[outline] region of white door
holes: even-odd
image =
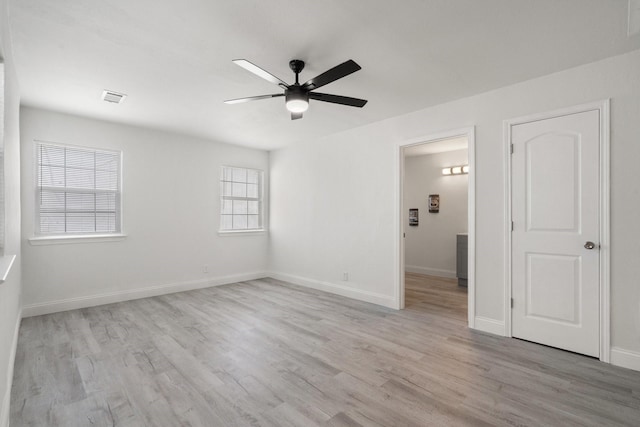
[[[513,299],[512,318],[512,336],[592,356],[599,357],[599,300],[600,296],[599,251],[599,175],[600,119],[598,110],[578,113],[520,124],[512,126],[511,141],[513,145],[512,164],[512,292]]]

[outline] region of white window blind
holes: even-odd
[[[121,152],[69,146],[38,142],[36,146],[37,156],[37,178],[36,233],[42,235],[95,234],[121,233]]]
[[[251,230],[261,230],[263,226],[262,210],[262,171],[253,169],[223,166],[221,180],[221,204],[220,231]]]

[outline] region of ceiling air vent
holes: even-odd
[[[120,103],[125,99],[127,95],[107,90],[103,91],[102,99],[105,101],[113,103]]]

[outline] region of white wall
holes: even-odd
[[[505,256],[503,248],[504,230],[503,120],[611,97],[611,233],[612,345],[629,351],[640,359],[640,287],[638,281],[637,261],[640,257],[640,222],[636,219],[640,204],[640,171],[637,166],[640,153],[640,50],[630,53],[383,121],[314,141],[307,141],[272,153],[271,248],[271,268],[282,276],[298,278],[298,282],[318,285],[367,300],[373,292],[379,301],[393,302],[396,232],[394,228],[396,160],[396,144],[446,130],[476,125],[476,315],[498,327],[503,324],[503,304]],[[353,282],[340,281],[342,271],[350,271]]]
[[[468,232],[468,174],[442,176],[442,168],[468,164],[467,149],[453,151],[426,155],[406,157],[404,165],[404,185],[405,245],[405,271],[451,278],[456,277],[456,234]],[[428,198],[429,194],[440,194],[440,209],[438,213],[428,213]],[[408,212],[410,208],[419,208],[419,226],[408,226]]]
[[[219,182],[221,165],[240,166],[268,170],[268,153],[210,141],[24,107],[21,111],[23,280],[25,315],[29,315],[185,289],[262,277],[267,265],[267,235],[219,236]],[[40,140],[123,151],[123,230],[127,237],[121,241],[43,245],[35,245],[27,239],[34,236],[34,203],[35,199],[34,140]],[[208,273],[203,272],[204,265],[208,265]]]
[[[383,160],[388,156],[393,159],[393,153],[386,144],[376,142],[376,135],[371,135],[366,127],[314,142],[294,145],[287,149],[271,152],[271,189],[270,266],[273,277],[388,306],[394,306],[391,291],[394,250],[391,234],[395,207],[388,202],[393,199],[392,188],[394,164]],[[349,281],[343,281],[343,273],[349,273]]]
[[[0,145],[3,145],[4,155],[5,240],[4,245],[4,256],[17,255],[6,281],[0,284],[0,426],[8,426],[10,396],[18,329],[21,315],[21,278],[20,253],[21,249],[20,226],[20,153],[19,126],[19,87],[17,77],[14,69],[11,42],[7,27],[7,4],[0,0],[0,56],[4,65],[4,92],[0,94],[1,101],[0,126]]]

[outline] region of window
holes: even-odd
[[[223,166],[221,180],[221,204],[220,231],[255,230],[262,230],[263,225],[262,210],[262,176],[263,172],[259,170],[233,167]]]
[[[37,174],[36,235],[63,235],[112,234],[121,232],[121,152],[69,146],[38,142],[36,146],[37,158]]]

